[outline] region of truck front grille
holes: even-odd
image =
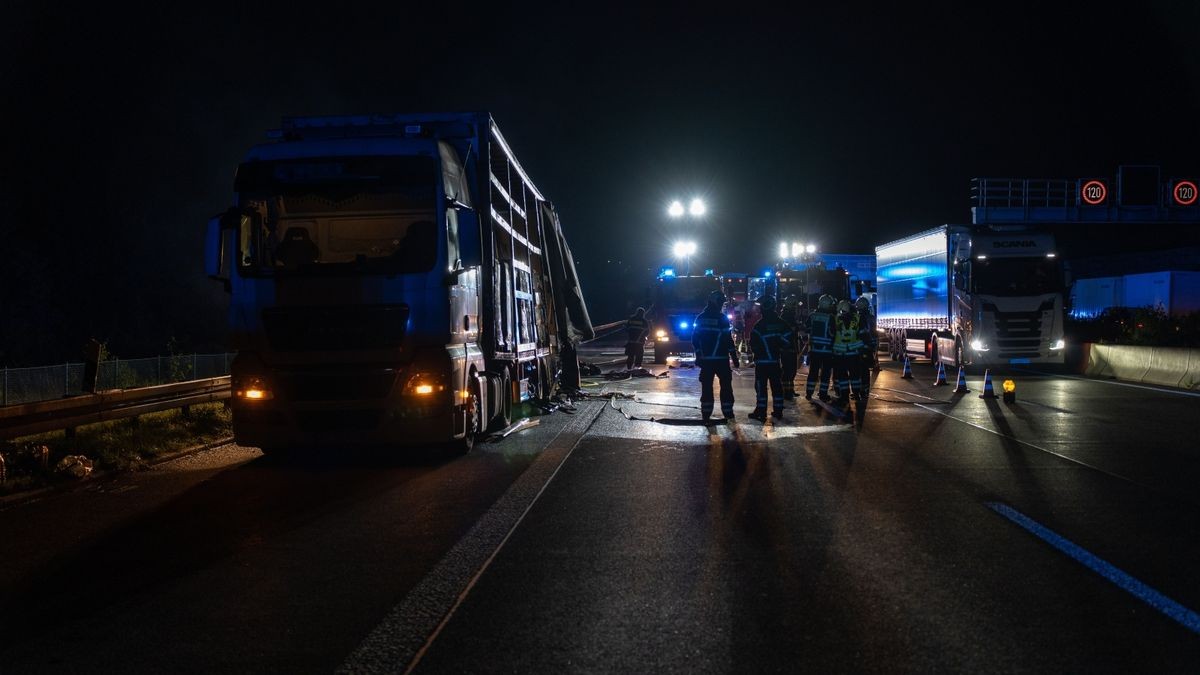
[[[1038,349],[1043,343],[1043,312],[1053,309],[1053,301],[1046,301],[1037,310],[1030,312],[1001,312],[993,304],[984,304],[984,310],[992,313],[995,324],[995,340],[997,353],[1005,358],[1035,358],[1041,356]]]
[[[305,351],[379,350],[398,348],[404,339],[409,313],[408,305],[374,305],[366,306],[279,307],[263,309],[262,320],[266,334],[272,348],[280,352]]]
[[[329,372],[317,370],[297,370],[283,371],[276,374],[280,391],[290,401],[335,401],[377,399],[387,398],[397,378],[398,370],[388,368],[384,369],[337,372]]]

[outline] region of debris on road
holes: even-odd
[[[540,420],[533,418],[524,418],[512,424],[508,427],[487,437],[487,442],[495,443],[500,441],[517,432],[540,424]]]
[[[80,479],[89,475],[93,470],[94,466],[92,460],[82,455],[67,455],[60,460],[55,468],[55,474],[60,477],[76,479]]]

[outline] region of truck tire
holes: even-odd
[[[512,407],[511,382],[509,373],[505,372],[497,376],[493,374],[493,377],[498,377],[500,384],[500,393],[496,412],[490,420],[485,431],[492,432],[502,430],[511,424]]]
[[[465,435],[460,439],[452,439],[448,444],[447,451],[452,455],[466,455],[472,450],[477,436],[482,428],[481,422],[482,414],[479,405],[480,400],[478,378],[472,375],[467,404],[466,402],[464,411],[466,423]]]

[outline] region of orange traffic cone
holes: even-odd
[[[939,361],[937,371],[936,379],[933,385],[936,386],[944,386],[948,385],[945,374],[944,368],[944,364]]]
[[[984,388],[983,393],[978,397],[986,399],[992,399],[996,398],[990,373],[990,370],[985,370]]]
[[[911,370],[910,359],[906,356],[904,359],[902,376],[902,379],[912,379],[913,377]]]
[[[965,369],[960,365],[958,372],[958,378],[956,386],[952,393],[968,393],[971,391],[967,386],[965,374]]]

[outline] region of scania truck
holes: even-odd
[[[1057,364],[1064,363],[1064,282],[1052,235],[1026,226],[945,225],[876,247],[877,301],[877,325],[895,361],[906,356],[927,358],[956,367],[960,365]]]
[[[560,365],[569,373],[576,343],[594,335],[557,212],[529,178],[488,112],[285,118],[268,142],[253,147],[236,170],[234,206],[208,223],[206,261],[208,275],[223,282],[230,295],[229,320],[236,357],[231,366],[233,428],[236,442],[273,451],[300,446],[385,445],[447,445],[465,453],[481,431],[508,425],[516,402],[549,395]]]

